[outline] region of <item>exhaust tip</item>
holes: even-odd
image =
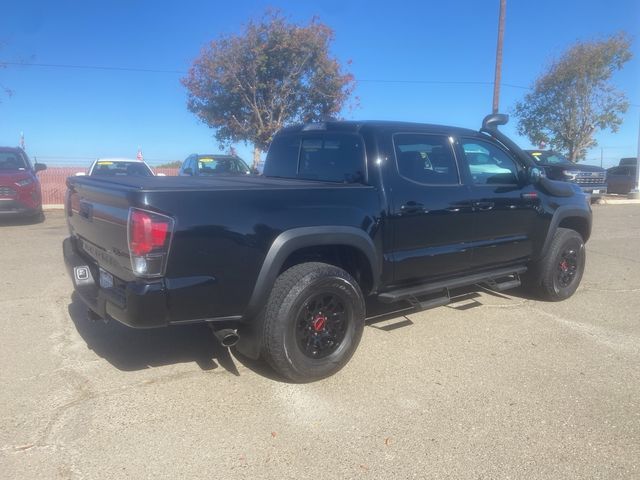
[[[221,341],[221,343],[223,346],[228,348],[236,345],[239,339],[239,337],[236,333],[232,333],[225,336]]]
[[[239,340],[239,336],[236,330],[228,329],[224,329],[215,331],[214,330],[214,334],[222,346],[228,348],[235,346]]]

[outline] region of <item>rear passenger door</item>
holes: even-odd
[[[460,139],[460,156],[464,158],[464,163],[469,179],[472,205],[475,211],[473,229],[470,229],[472,243],[471,268],[475,270],[520,262],[528,258],[532,252],[532,239],[536,222],[536,196],[534,187],[525,181],[524,168],[513,156],[495,142],[482,138],[473,137]]]
[[[414,283],[455,274],[466,270],[469,266],[470,254],[466,242],[472,228],[473,219],[468,188],[462,183],[453,146],[453,138],[443,134],[411,133],[397,133],[393,135],[394,164],[389,164],[388,177],[390,185],[390,221],[393,231],[393,249],[392,256],[395,283]]]

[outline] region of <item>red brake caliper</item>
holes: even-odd
[[[568,264],[566,260],[564,260],[560,263],[560,267],[562,271],[567,271],[569,267],[568,268]]]
[[[321,315],[317,315],[314,319],[312,323],[312,326],[315,332],[319,332],[323,330],[327,320],[325,316]]]

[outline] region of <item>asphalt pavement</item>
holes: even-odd
[[[344,371],[324,381],[301,386],[281,382],[262,364],[248,361],[218,346],[204,325],[137,332],[114,323],[90,322],[75,296],[63,265],[60,244],[67,231],[62,212],[48,212],[44,224],[18,224],[0,225],[0,477],[8,479],[215,479],[450,478],[497,479],[640,478],[640,205],[595,205],[593,237],[587,245],[587,268],[581,287],[571,299],[561,303],[545,303],[510,294],[498,294],[481,289],[462,292],[454,304],[421,313],[403,312],[371,320],[358,350]]]

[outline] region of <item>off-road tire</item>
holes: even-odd
[[[262,355],[276,372],[290,381],[297,383],[305,383],[321,379],[337,373],[352,357],[361,339],[364,327],[365,315],[365,306],[362,293],[356,281],[344,269],[317,261],[293,266],[281,274],[276,280],[263,313]],[[320,297],[317,303],[321,311],[326,299],[333,296],[336,300],[333,304],[342,304],[344,315],[337,316],[333,314],[320,318],[324,314],[320,313],[315,324],[311,314],[311,302]],[[322,335],[329,347],[322,351],[327,355],[319,359],[311,356],[320,354],[313,348],[318,340],[317,335]],[[342,340],[333,342],[325,340],[335,338],[328,334],[338,330]],[[318,332],[316,328],[320,322],[327,330]],[[331,325],[340,327],[328,330]],[[303,336],[310,341],[301,340]]]
[[[548,301],[562,301],[573,295],[579,286],[584,271],[586,258],[584,245],[584,241],[580,234],[574,230],[563,228],[557,228],[548,250],[538,261],[532,262],[527,273],[523,278],[523,285],[535,296]],[[566,261],[567,255],[575,259],[575,267],[570,265],[568,270]],[[563,276],[568,273],[572,275],[570,281],[566,282]]]

